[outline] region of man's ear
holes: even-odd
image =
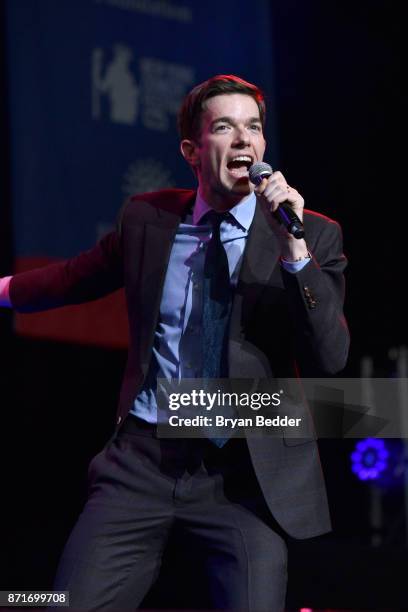
[[[180,146],[181,153],[186,161],[196,170],[199,166],[200,161],[198,151],[198,145],[192,140],[185,139],[181,141]]]

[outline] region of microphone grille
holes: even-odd
[[[272,167],[268,163],[264,162],[255,162],[249,169],[249,178],[252,183],[256,185],[260,184],[263,178],[268,177],[273,173]]]

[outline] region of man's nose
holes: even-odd
[[[235,129],[234,140],[234,145],[237,146],[244,146],[249,144],[250,142],[250,138],[248,132],[245,127],[238,127],[238,125]]]

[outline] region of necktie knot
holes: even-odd
[[[209,223],[213,231],[218,231],[219,233],[221,223],[229,217],[229,213],[227,212],[219,213],[213,210],[206,214],[207,223],[208,222]]]
[[[227,218],[229,213],[218,213],[214,211],[210,211],[207,216],[207,222],[211,227],[212,232],[211,237],[207,244],[207,253],[206,260],[207,266],[212,258],[220,256],[218,251],[221,247],[224,250],[221,243],[221,236],[220,227],[222,222]],[[226,255],[222,252],[222,257],[226,259]]]

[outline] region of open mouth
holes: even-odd
[[[239,155],[241,156],[236,156],[227,163],[227,167],[230,174],[237,178],[244,178],[242,177],[248,178],[248,171],[253,162],[252,157],[244,155]]]

